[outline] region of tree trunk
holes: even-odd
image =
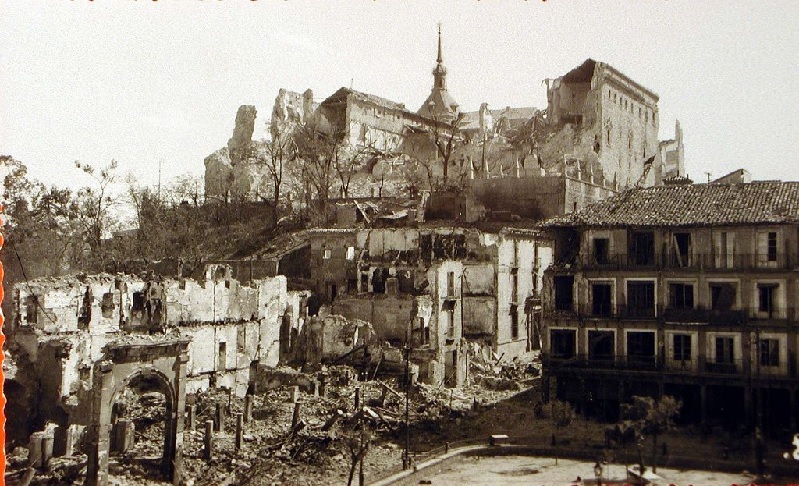
[[[656,474],[657,462],[657,440],[658,434],[653,434],[653,445],[652,452],[653,450],[652,461],[652,472]]]

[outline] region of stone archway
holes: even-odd
[[[89,451],[86,484],[105,486],[108,482],[108,463],[110,451],[110,435],[114,400],[132,381],[144,376],[152,377],[158,381],[165,393],[168,410],[165,428],[164,449],[161,471],[166,478],[175,480],[178,472],[174,466],[182,459],[183,425],[185,409],[185,389],[188,340],[167,340],[156,342],[142,339],[141,341],[115,342],[105,346],[103,359],[95,364],[93,381],[95,393],[93,398],[91,424],[89,432]]]

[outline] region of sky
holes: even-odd
[[[430,92],[436,55],[437,23],[442,22],[444,62],[448,69],[448,89],[464,111],[476,111],[484,101],[492,108],[532,106],[546,108],[545,79],[559,77],[589,58],[608,63],[660,96],[660,139],[674,138],[674,121],[679,118],[684,134],[687,175],[699,182],[745,167],[757,179],[799,180],[799,1],[588,0],[505,1],[275,0],[0,0],[0,154],[10,155],[27,165],[30,175],[49,184],[76,188],[93,182],[73,166],[75,160],[101,167],[117,159],[121,175],[133,174],[141,184],[154,185],[160,176],[165,183],[178,174],[203,175],[205,157],[228,143],[240,104],[257,106],[256,138],[262,136],[280,87],[300,92],[310,88],[319,102],[343,85],[399,102],[415,112]]]

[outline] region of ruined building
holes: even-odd
[[[553,397],[570,400],[587,412],[613,420],[618,417],[619,405],[634,395],[673,395],[684,402],[681,418],[710,425],[713,419],[729,424],[756,425],[771,433],[785,427],[795,430],[799,413],[797,380],[798,314],[793,300],[797,291],[799,188],[798,182],[757,182],[720,184],[684,184],[629,191],[594,205],[591,209],[556,218],[545,224],[555,236],[556,257],[544,278],[544,313],[546,326],[543,357],[544,389]]]
[[[166,396],[167,418],[163,472],[169,476],[175,456],[180,454],[186,394],[221,386],[241,397],[247,392],[253,370],[259,365],[278,365],[282,331],[303,326],[305,293],[287,291],[285,276],[254,281],[247,287],[232,279],[229,267],[210,265],[203,280],[154,278],[146,279],[120,275],[100,275],[38,280],[15,285],[15,320],[8,338],[16,367],[6,381],[9,411],[14,411],[15,420],[9,423],[8,440],[20,440],[51,422],[51,445],[55,455],[71,454],[81,442],[89,455],[89,481],[101,482],[106,471],[111,441],[128,388],[160,391]]]
[[[379,337],[399,347],[410,341],[413,347],[413,360],[420,365],[420,378],[431,383],[461,386],[466,378],[466,343],[474,343],[487,358],[493,355],[509,360],[540,345],[540,292],[543,270],[552,260],[552,247],[548,239],[535,230],[500,226],[485,230],[431,222],[407,225],[395,224],[389,227],[321,228],[310,231],[310,253],[311,283],[334,314],[370,322]]]
[[[409,111],[404,104],[348,88],[341,88],[319,103],[314,102],[311,90],[299,93],[281,89],[272,108],[269,131],[274,135],[293,126],[311,123],[340,138],[344,146],[373,148],[391,160],[389,170],[366,161],[355,168],[362,180],[349,195],[354,197],[389,196],[409,196],[406,180],[421,162],[432,169],[431,176],[441,177],[441,154],[435,143],[436,138],[454,136],[454,149],[450,157],[450,172],[468,180],[524,177],[532,173],[562,176],[577,170],[601,186],[617,189],[626,187],[660,185],[664,179],[684,176],[682,133],[678,123],[674,140],[658,141],[659,119],[658,96],[611,66],[589,59],[564,75],[547,81],[547,109],[509,107],[492,111],[485,102],[476,112],[464,112],[448,91],[439,30],[437,57],[430,95],[417,111]],[[251,132],[255,107],[243,106],[237,116],[236,131],[227,146],[206,158],[206,197],[222,199],[232,197],[257,198],[271,192],[265,170],[243,155],[242,147],[252,142],[241,136]],[[381,184],[386,175],[399,181],[386,188]],[[410,165],[413,170],[400,170]]]

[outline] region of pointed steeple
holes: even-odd
[[[443,64],[442,47],[441,24],[439,21],[438,26],[438,48],[437,63],[432,73],[434,77],[434,89],[439,89],[446,90],[446,76],[447,72],[446,68]]]
[[[450,122],[455,119],[458,111],[458,105],[446,90],[446,78],[447,70],[443,63],[442,44],[441,25],[439,22],[438,27],[438,45],[436,65],[432,72],[434,79],[434,84],[430,94],[427,99],[418,111],[419,115],[445,122]]]
[[[437,63],[440,64],[443,62],[442,51],[441,27],[441,24],[439,21],[438,26],[438,50]]]

